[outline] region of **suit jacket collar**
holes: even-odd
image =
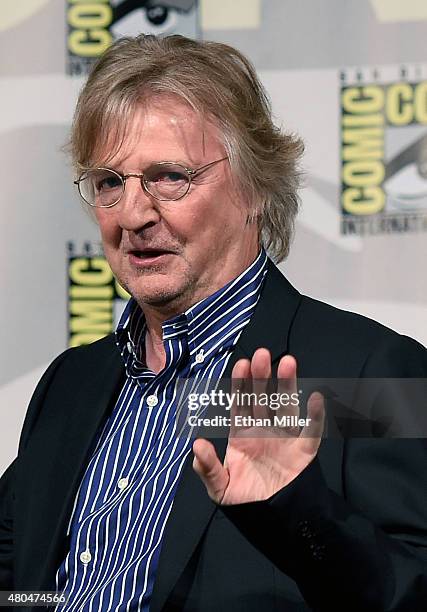
[[[289,334],[292,323],[302,298],[301,294],[297,291],[281,273],[270,259],[268,266],[268,271],[259,302],[249,324],[244,328],[235,350],[230,360],[224,377],[230,377],[232,369],[237,360],[241,358],[246,358],[250,359],[257,348],[266,348],[270,351],[273,365],[277,366],[279,359],[288,352],[289,340]]]

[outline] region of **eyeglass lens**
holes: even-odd
[[[187,193],[190,180],[189,175],[183,167],[177,164],[154,164],[145,171],[142,179],[146,190],[154,197],[161,200],[173,200],[181,198]],[[101,207],[108,207],[118,202],[124,193],[124,182],[121,176],[114,171],[106,169],[94,169],[85,173],[79,183],[80,192],[84,200],[92,206]]]

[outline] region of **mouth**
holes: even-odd
[[[137,250],[133,250],[129,251],[129,258],[132,264],[137,265],[149,265],[155,263],[160,263],[167,258],[166,257],[174,254],[170,251],[158,249],[150,249]]]

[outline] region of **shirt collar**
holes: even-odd
[[[252,311],[259,297],[263,280],[267,271],[267,256],[263,247],[256,260],[236,278],[214,293],[198,302],[182,313],[162,323],[163,341],[185,339],[191,360],[198,360],[202,354],[201,362],[218,350],[224,350],[235,342],[236,334],[243,322],[247,322],[248,311]],[[144,362],[144,344],[146,325],[144,314],[135,300],[131,297],[122,315],[116,330],[116,340],[124,360],[128,365],[130,353],[140,362]]]

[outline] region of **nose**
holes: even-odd
[[[118,222],[123,229],[130,231],[136,231],[140,230],[144,227],[154,225],[160,221],[160,215],[157,201],[149,194],[143,188],[140,178],[132,176],[126,179],[124,194],[120,200],[116,205]]]

